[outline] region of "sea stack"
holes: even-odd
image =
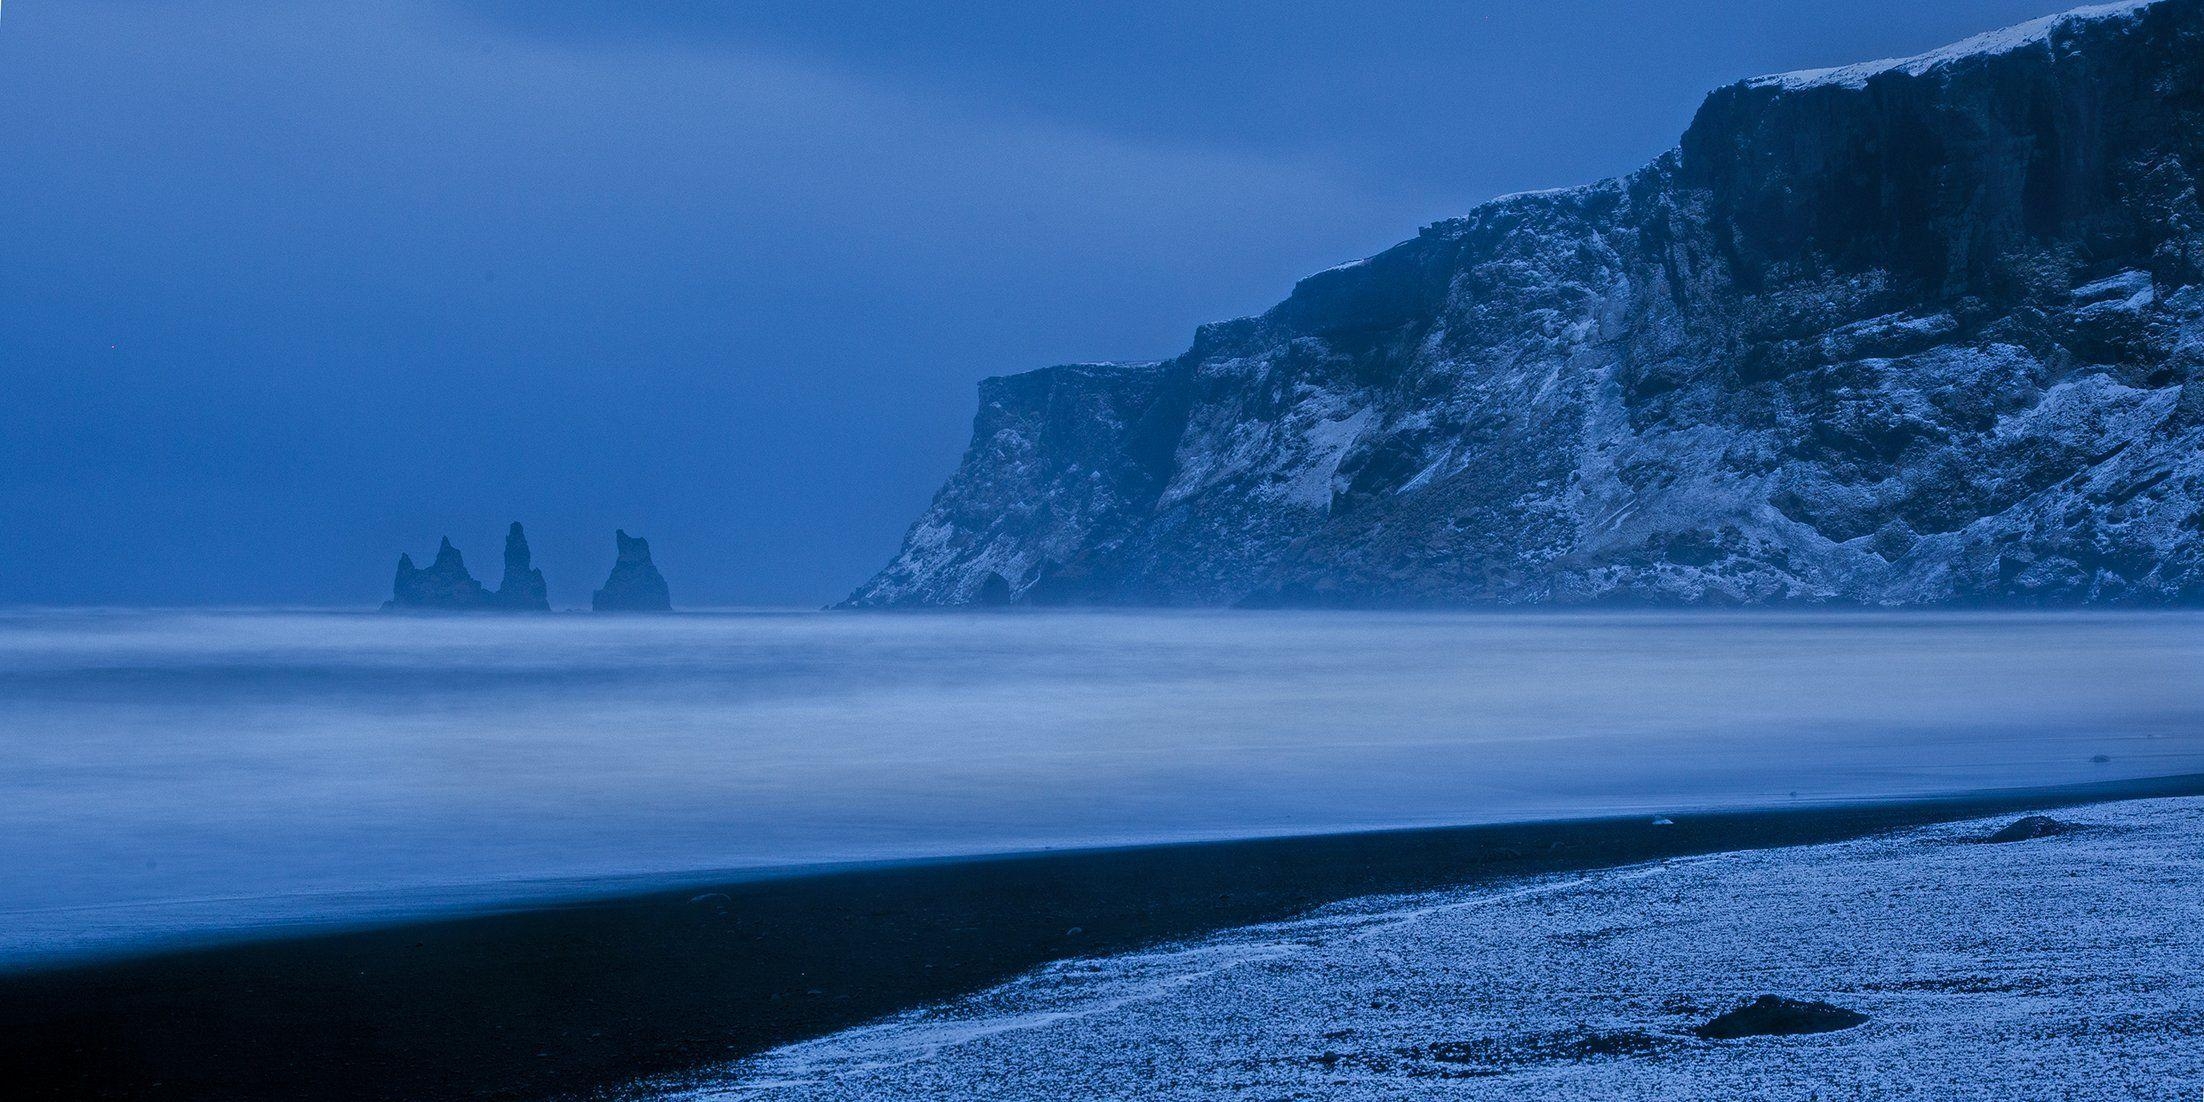
[[[550,611],[546,582],[541,570],[532,567],[532,556],[521,524],[516,521],[509,526],[504,553],[504,571],[498,591],[488,599],[492,607],[510,611]]]
[[[477,610],[490,607],[491,596],[467,571],[460,553],[445,536],[432,564],[426,569],[416,567],[409,554],[401,554],[394,582],[393,599],[383,607],[398,610]]]
[[[592,609],[601,612],[671,612],[669,590],[666,582],[653,563],[647,540],[629,535],[621,530],[616,532],[617,560],[605,585],[592,595]]]

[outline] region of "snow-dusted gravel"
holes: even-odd
[[[1292,922],[1246,929],[1159,951],[1057,964],[982,995],[770,1053],[663,1092],[680,1099],[1616,1099],[2200,1099],[2204,1086],[2204,799],[2102,805],[2055,813],[2090,830],[2011,844],[1970,844],[2010,819],[1940,826],[1842,845],[1731,854],[1490,888],[1352,902]],[[1691,1027],[1763,992],[1826,1001],[1870,1015],[1870,1023],[1838,1034],[1716,1042],[1696,1039]]]

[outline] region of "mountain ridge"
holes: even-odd
[[[1710,92],[1677,147],[1638,171],[1610,180],[1495,199],[1381,253],[1307,277],[1267,313],[1203,326],[1180,358],[1147,365],[1070,365],[984,381],[971,449],[889,566],[845,602],[852,607],[955,606],[980,602],[1197,605],[1858,604],[2168,605],[2204,602],[2204,226],[2192,165],[2204,165],[2204,0],[2136,0],[2075,10],[1908,59],[1742,80]]]

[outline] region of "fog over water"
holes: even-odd
[[[751,612],[664,617],[411,618],[346,612],[0,612],[0,960],[289,923],[335,921],[572,893],[573,880],[1070,846],[1818,801],[2204,772],[2204,617],[2186,614],[1148,614],[860,615]]]

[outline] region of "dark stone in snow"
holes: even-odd
[[[1984,840],[1988,843],[2010,843],[2060,835],[2074,832],[2080,829],[2077,825],[2039,815],[2031,815],[2018,820],[1997,831]]]
[[[1764,995],[1746,1005],[1719,1016],[1696,1028],[1694,1032],[1703,1039],[1722,1040],[1756,1036],[1788,1036],[1840,1031],[1864,1024],[1869,1020],[1864,1014],[1824,1003],[1794,1000],[1772,995]]]
[[[532,566],[532,557],[521,524],[516,521],[509,526],[504,553],[504,570],[499,589],[490,598],[490,603],[497,608],[515,611],[550,611],[547,586],[542,572]]]
[[[416,567],[409,554],[401,554],[393,586],[393,598],[383,608],[401,610],[480,610],[490,607],[491,596],[469,573],[459,552],[447,537],[442,540],[435,561],[425,569]]]
[[[592,595],[592,609],[598,611],[659,612],[671,611],[669,590],[666,582],[653,563],[647,539],[629,536],[622,530],[616,532],[617,559],[605,585]]]

